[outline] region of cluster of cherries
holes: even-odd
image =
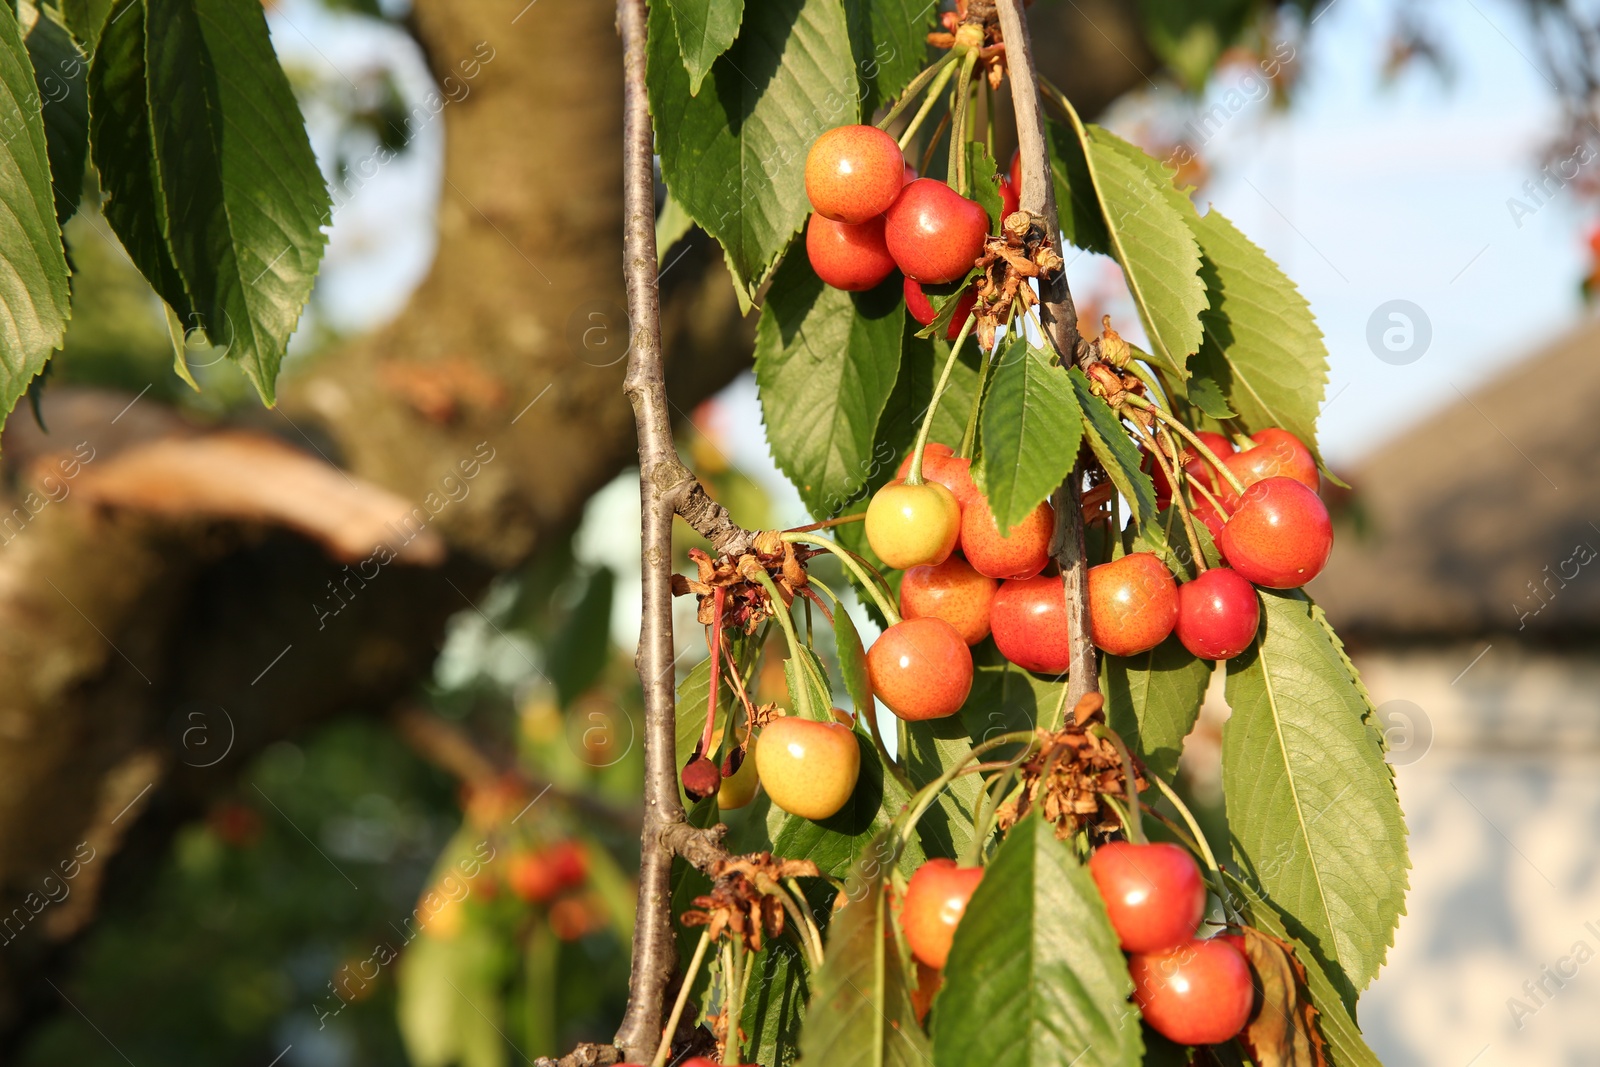
[[[832,129],[814,141],[806,160],[805,185],[814,213],[807,226],[806,248],[813,269],[828,286],[849,291],[872,290],[898,269],[904,276],[904,294],[910,314],[925,326],[937,316],[923,287],[962,280],[981,253],[992,222],[984,208],[937,179],[919,178],[892,137],[874,126],[854,125]],[[1001,176],[1002,217],[1017,209],[1016,187],[1011,177]],[[967,291],[952,321],[949,336],[953,340],[975,299],[976,290]]]
[[[865,523],[869,545],[887,565],[904,570],[899,605],[904,620],[890,626],[868,652],[869,671],[877,694],[901,719],[918,720],[953,715],[966,700],[972,678],[971,647],[991,635],[1007,660],[1032,671],[1058,675],[1070,667],[1065,591],[1059,578],[1045,574],[1054,526],[1053,508],[1044,501],[1018,525],[1001,534],[988,501],[971,479],[970,461],[933,442],[924,449],[921,484],[908,482],[910,458],[870,502]],[[1088,570],[1090,636],[1095,646],[1112,655],[1129,656],[1150,650],[1175,632],[1186,649],[1204,659],[1225,660],[1241,654],[1256,637],[1260,608],[1254,587],[1297,588],[1319,574],[1331,551],[1333,526],[1317,494],[1317,464],[1302,442],[1284,430],[1268,429],[1255,434],[1253,446],[1239,453],[1221,434],[1198,434],[1245,488],[1240,495],[1201,458],[1183,455],[1187,476],[1209,489],[1226,514],[1204,499],[1193,510],[1212,532],[1226,562],[1179,586],[1158,555],[1139,551]],[[1154,472],[1160,506],[1170,503],[1172,489],[1158,466]]]
[[[1205,913],[1206,889],[1197,865],[1188,851],[1167,843],[1139,844],[1120,841],[1101,846],[1091,855],[1089,867],[1127,960],[1143,1020],[1164,1036],[1183,1045],[1205,1045],[1226,1042],[1242,1031],[1253,1009],[1255,984],[1238,935],[1226,934],[1202,940],[1195,937]],[[947,859],[932,859],[920,866],[909,880],[899,915],[907,946],[925,971],[917,1000],[923,1012],[948,958],[956,929],[984,873],[981,867],[962,867]]]

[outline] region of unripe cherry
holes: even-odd
[[[858,224],[837,222],[813,213],[808,221],[806,233],[807,256],[813,269],[824,282],[834,288],[849,291],[866,291],[882,283],[896,268],[884,241],[884,224],[880,215]]]
[[[1008,661],[1028,670],[1045,674],[1058,675],[1068,670],[1071,662],[1067,620],[1067,608],[1063,580],[1060,576],[1038,575],[1030,578],[1008,580],[1002,583],[990,609],[990,622],[996,645]]]
[[[840,222],[861,223],[883,213],[894,203],[901,191],[906,163],[897,143],[886,133],[872,126],[854,125],[834,128],[819,136],[809,150],[805,165],[805,187],[813,208],[824,217]]]
[[[956,543],[960,531],[961,509],[950,489],[935,481],[924,481],[916,486],[896,479],[879,489],[868,506],[864,525],[866,538],[874,553],[888,566],[897,569],[942,563],[948,558]]]
[[[1232,569],[1217,566],[1178,587],[1179,613],[1175,629],[1180,641],[1189,652],[1201,658],[1211,660],[1227,660],[1239,655],[1254,641],[1259,624],[1260,610],[1258,595],[1253,585]]]
[[[1217,544],[1233,570],[1256,585],[1281,589],[1297,588],[1312,580],[1323,569],[1331,552],[1334,531],[1326,508],[1317,494],[1298,481],[1287,477],[1271,477],[1249,486],[1222,531]]]
[[[854,731],[839,722],[823,722],[786,715],[769,721],[756,740],[754,755],[758,776],[774,805],[791,814],[813,820],[825,819],[838,812],[851,797],[859,774],[860,752]]]
[[[1130,656],[1150,649],[1161,643],[1172,632],[1178,616],[1177,586],[1165,564],[1152,552],[1131,553],[1109,563],[1090,568],[1087,579],[1091,638],[1096,646],[1113,655]]]
[[[972,686],[973,666],[970,650],[956,630],[941,618],[925,617],[904,620],[887,628],[867,651],[868,674],[875,693],[895,715],[909,722],[954,715],[965,702]]]

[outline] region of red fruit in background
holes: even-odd
[[[899,605],[902,616],[908,619],[931,617],[942,619],[951,625],[969,647],[980,643],[990,632],[990,613],[998,582],[977,572],[961,556],[952,556],[940,565],[913,567],[905,572],[900,586]]]
[[[950,490],[964,510],[978,494],[970,472],[970,459],[955,456],[953,449],[946,445],[930,441],[924,448],[922,474],[925,480],[937,482]],[[911,464],[911,456],[909,452],[898,467],[896,478],[903,480],[908,476]]]
[[[555,871],[540,853],[524,853],[511,857],[507,872],[507,881],[512,892],[524,901],[532,903],[544,903],[554,898],[563,888]]]
[[[942,563],[948,558],[960,533],[961,509],[952,491],[937,481],[927,480],[915,486],[896,479],[881,488],[874,494],[866,512],[865,535],[873,551],[888,566],[898,569]]]
[[[587,876],[587,857],[583,846],[575,841],[565,840],[556,843],[544,851],[544,859],[557,881],[563,889],[570,889],[582,884]]]
[[[896,263],[907,276],[926,284],[953,282],[965,276],[981,252],[989,227],[988,214],[976,202],[961,196],[944,183],[933,179],[920,178],[905,187],[886,213],[886,243]]]
[[[1274,476],[1249,486],[1218,538],[1218,546],[1234,571],[1258,586],[1281,589],[1298,588],[1313,579],[1325,565],[1331,551],[1333,532],[1327,509],[1317,494],[1295,479]]]
[[[880,216],[859,224],[840,223],[813,213],[808,222],[806,236],[807,255],[813,269],[828,286],[847,291],[863,291],[873,288],[885,280],[896,268],[884,241],[884,222]]]
[[[1260,605],[1256,591],[1249,581],[1229,568],[1212,568],[1192,581],[1183,584],[1178,588],[1179,614],[1175,629],[1181,643],[1192,654],[1207,660],[1226,660],[1238,655],[1254,640],[1259,624]]]
[[[1113,655],[1130,656],[1147,650],[1162,642],[1172,632],[1178,616],[1178,597],[1177,586],[1166,566],[1152,552],[1130,553],[1109,563],[1090,568],[1088,572],[1088,590],[1091,638],[1096,646]]]
[[[1224,463],[1246,487],[1270,477],[1290,477],[1316,492],[1320,485],[1318,468],[1308,448],[1294,435],[1277,428],[1268,428],[1251,436],[1257,445],[1224,459]],[[1221,484],[1220,500],[1226,506],[1233,506],[1240,498],[1224,480]]]
[[[948,957],[955,930],[973,893],[982,879],[983,869],[979,867],[958,867],[953,860],[938,858],[927,861],[914,872],[908,882],[900,917],[907,944],[918,961],[932,968],[942,969]]]
[[[973,498],[963,506],[960,546],[969,563],[981,573],[997,579],[1029,578],[1041,572],[1049,560],[1049,548],[1054,529],[1054,512],[1048,502],[1043,502],[1020,523],[1002,536],[986,499],[974,489]]]
[[[1220,939],[1192,941],[1161,953],[1133,955],[1128,966],[1135,985],[1134,996],[1146,1023],[1167,1038],[1184,1045],[1218,1044],[1234,1038],[1247,1022],[1253,1005],[1254,993],[1250,969],[1244,956],[1232,944]]]
[[[918,323],[925,326],[933,322],[938,314],[925,294],[920,283],[906,276],[903,280],[903,291],[908,311]],[[975,304],[977,291],[974,285],[968,288],[961,296],[946,331],[946,340],[954,342]]]
[[[1068,670],[1070,664],[1064,584],[1059,576],[1039,575],[1031,578],[1005,581],[1001,585],[990,608],[990,622],[997,647],[1007,660],[1028,670],[1048,674],[1060,674]]]
[[[911,1001],[919,1023],[925,1023],[929,1011],[934,997],[942,985],[942,971],[931,967],[917,959],[915,963],[917,986],[911,993]]]
[[[1008,169],[1008,176],[1014,188],[1020,192],[1021,182],[1021,172],[1020,149],[1014,151]]]
[[[816,212],[831,220],[850,223],[860,223],[884,212],[894,203],[902,187],[906,163],[897,143],[886,133],[872,126],[855,125],[834,128],[819,136],[808,151],[805,167],[806,194]]]
[[[1170,843],[1137,844],[1119,840],[1099,847],[1090,857],[1089,868],[1107,908],[1109,918],[1124,951],[1142,953],[1160,952],[1191,941],[1205,913],[1206,888],[1197,865],[1187,850]]]
[[[1002,204],[1001,218],[995,221],[995,228],[998,229],[1003,220],[1019,208],[1020,192],[1020,182],[1014,182],[1008,175],[1001,175],[999,182],[999,191]]]
[[[949,716],[959,711],[970,691],[974,673],[970,651],[959,633],[943,619],[927,617],[904,620],[887,628],[867,652],[868,673],[875,693],[901,720],[916,721]]]

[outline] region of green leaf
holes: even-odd
[[[178,363],[183,364],[182,333],[200,323],[164,235],[167,228],[165,204],[159,188],[148,100],[148,82],[144,45],[147,14],[142,0],[119,0],[103,34],[90,69],[90,139],[92,158],[107,196],[103,213],[136,266],[181,322],[174,340]]]
[[[716,58],[728,50],[738,35],[744,12],[744,0],[667,0],[670,7],[683,65],[689,76],[689,94],[698,95],[704,79]]]
[[[655,229],[657,251],[658,269],[662,266],[668,253],[694,226],[693,220],[679,202],[669,194],[663,207],[656,220]]]
[[[1155,160],[1103,128],[1091,125],[1076,130],[1087,173],[1102,211],[1110,252],[1123,268],[1124,276],[1156,358],[1183,377],[1188,357],[1200,347],[1202,333],[1198,315],[1207,308],[1206,287],[1199,274],[1201,264],[1199,248],[1183,213],[1193,216],[1192,206],[1174,190]],[[1173,201],[1173,195],[1185,200],[1181,208]],[[1073,164],[1063,167],[1070,181]],[[1071,149],[1057,146],[1064,155]],[[1091,225],[1086,229],[1098,238]]]
[[[396,1016],[410,1062],[420,1067],[503,1067],[507,1059],[504,1037],[503,998],[500,986],[504,952],[495,933],[487,927],[471,924],[449,940],[423,934],[407,945],[397,965]]]
[[[1183,742],[1195,724],[1211,676],[1213,664],[1190,654],[1174,635],[1148,652],[1132,657],[1105,656],[1103,661],[1102,676],[1108,722],[1143,760],[1152,772],[1169,781],[1176,773]]]
[[[1327,353],[1322,334],[1297,286],[1269,258],[1214,207],[1204,216],[1189,220],[1206,257],[1202,270],[1212,303],[1202,317],[1206,338],[1194,366],[1197,373],[1214,379],[1245,426],[1252,431],[1276,425],[1299,437],[1322,463],[1316,440],[1316,426],[1327,379]]]
[[[972,689],[960,712],[950,717],[903,724],[903,762],[914,785],[921,787],[934,780],[978,743],[1009,732],[1054,724],[1063,692],[1063,684],[1032,673],[1007,661],[988,639],[973,648],[974,678]],[[953,780],[918,824],[918,837],[926,854],[955,858],[970,846],[974,808],[983,783],[979,775],[965,775]]]
[[[1084,415],[1085,435],[1092,450],[1105,469],[1117,490],[1133,507],[1135,516],[1141,524],[1155,524],[1158,520],[1154,489],[1150,476],[1141,469],[1141,454],[1132,442],[1120,421],[1103,399],[1094,394],[1087,376],[1074,367],[1069,373],[1079,404]]]
[[[881,105],[895,99],[925,65],[928,52],[925,35],[931,29],[934,6],[923,0],[844,0],[859,86],[861,115],[870,115]]]
[[[998,171],[985,143],[981,141],[969,141],[966,145],[966,163],[970,186],[969,197],[983,207],[990,220],[990,232],[998,232],[1002,218],[1003,201],[1000,194]]]
[[[809,988],[808,971],[799,950],[786,940],[768,942],[761,955],[752,962],[757,969],[749,982],[743,1005],[742,1025],[746,1035],[745,1056],[750,1062],[777,1067],[787,1067],[797,1060]]]
[[[1331,1067],[1383,1067],[1380,1059],[1366,1044],[1359,1029],[1335,985],[1303,943],[1288,931],[1274,908],[1261,905],[1259,892],[1245,881],[1228,874],[1227,878],[1247,899],[1246,914],[1249,924],[1266,933],[1294,945],[1296,959],[1306,968],[1306,988],[1318,1012],[1315,1024],[1326,1042],[1325,1052]]]
[[[1133,986],[1099,894],[1088,872],[1055,836],[1053,826],[1032,815],[1012,829],[989,864],[956,931],[934,1017],[933,1067],[1060,1067],[1132,1067],[1142,1062],[1138,1012],[1127,1001]]]
[[[0,15],[0,91],[6,116],[6,134],[0,146],[0,249],[7,270],[0,274],[0,423],[62,342],[70,312],[68,267],[56,218],[45,125],[29,57],[14,10],[8,5]]]
[[[1112,255],[1114,247],[1094,189],[1083,147],[1072,127],[1052,119],[1047,124],[1047,137],[1059,224],[1066,241],[1080,248],[1103,255]]]
[[[1377,730],[1367,722],[1368,707],[1305,595],[1262,590],[1264,630],[1254,649],[1228,662],[1226,696],[1233,713],[1223,731],[1223,786],[1236,856],[1296,937],[1305,942],[1353,1013],[1356,990],[1366,987],[1381,966],[1404,908],[1408,863],[1403,818]]]
[[[712,64],[709,89],[692,96],[669,4],[651,5],[647,75],[663,175],[669,189],[701,227],[722,243],[735,281],[751,293],[764,281],[772,263],[802,225],[809,210],[803,179],[804,161],[814,139],[830,128],[856,121],[859,113],[854,91],[855,76],[848,48],[849,30],[839,0],[768,0],[748,7],[737,40]]]
[[[784,661],[784,672],[794,713],[818,719],[827,719],[834,705],[830,682],[819,659],[811,649],[802,646],[795,655]]]
[[[67,30],[42,11],[26,39],[38,93],[42,101],[43,120],[57,222],[62,225],[75,213],[83,187],[88,150],[88,64]]]
[[[814,991],[801,1041],[801,1057],[804,1062],[839,1067],[928,1067],[929,1047],[910,1000],[911,982],[902,964],[892,925],[893,920],[884,885],[889,856],[879,839],[852,873],[846,891],[850,902],[834,916],[827,937],[825,962],[814,977]]]
[[[240,365],[268,405],[274,402],[278,369],[313,283],[326,240],[320,225],[330,217],[331,200],[314,158],[297,104],[270,42],[264,14],[256,0],[148,0],[145,47],[150,115],[159,186],[166,204],[168,245],[207,337]]]
[[[999,353],[981,417],[985,489],[999,529],[1008,530],[1019,524],[1069,476],[1077,458],[1083,431],[1083,417],[1067,371],[1053,364],[1050,357],[1018,336]]]
[[[875,447],[875,433],[896,382],[905,313],[897,279],[866,293],[852,294],[823,285],[803,254],[793,254],[779,267],[757,327],[755,369],[770,446],[777,464],[794,483],[812,514],[820,518],[838,515],[882,462]]]
[[[96,52],[102,29],[113,5],[111,0],[62,0],[61,6],[63,17],[74,38],[81,44],[85,52],[91,54]]]
[[[864,647],[853,620],[842,604],[834,607],[833,629],[840,672],[856,713],[862,717],[876,714],[874,695],[868,671]]]

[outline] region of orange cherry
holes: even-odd
[[[971,476],[969,459],[956,456],[950,446],[931,441],[925,446],[922,471],[923,479],[940,483],[950,490],[963,509],[979,494]],[[908,453],[899,466],[896,477],[902,480],[909,475],[912,454]]]
[[[1061,576],[1038,575],[1031,578],[1007,580],[1001,584],[990,610],[990,618],[996,645],[1007,660],[1028,670],[1056,676],[1068,670],[1071,663],[1065,590]]]
[[[1309,450],[1297,437],[1279,428],[1267,428],[1253,435],[1256,446],[1223,458],[1224,464],[1246,487],[1271,477],[1290,477],[1316,493],[1320,486],[1318,467]],[[1231,508],[1238,503],[1239,495],[1223,480],[1219,496],[1224,506]]]
[[[930,968],[942,969],[946,963],[956,929],[972,896],[983,876],[981,867],[958,867],[952,859],[936,858],[927,861],[914,872],[909,880],[901,913],[901,921],[907,943],[916,959]]]
[[[887,628],[867,652],[868,673],[875,693],[895,715],[908,722],[951,716],[960,710],[970,692],[973,676],[973,664],[969,648],[958,632],[944,619],[925,617],[904,620]]]
[[[949,623],[969,646],[979,644],[990,633],[990,606],[997,589],[996,581],[977,572],[961,556],[953,555],[942,564],[914,567],[906,571],[901,582],[899,600],[901,615],[908,619],[927,617],[939,618]]]
[[[755,762],[760,780],[774,804],[790,814],[813,820],[825,819],[839,811],[852,796],[859,773],[860,751],[853,729],[838,722],[823,722],[790,716],[772,719],[762,730],[755,745]]]
[[[808,151],[804,176],[807,195],[817,213],[836,222],[861,223],[885,212],[899,196],[906,166],[903,155],[894,138],[873,126],[852,125],[834,128],[819,136]]]
[[[1054,511],[1048,502],[1043,502],[1020,523],[1002,536],[985,496],[975,493],[971,502],[963,508],[960,541],[961,548],[969,563],[980,573],[996,579],[1029,578],[1040,573],[1049,561],[1049,549],[1054,530]]]
[[[1166,639],[1176,625],[1179,609],[1178,588],[1165,564],[1152,552],[1130,554],[1106,564],[1090,568],[1088,572],[1088,591],[1091,638],[1096,646],[1113,655],[1130,656],[1154,647]]]

